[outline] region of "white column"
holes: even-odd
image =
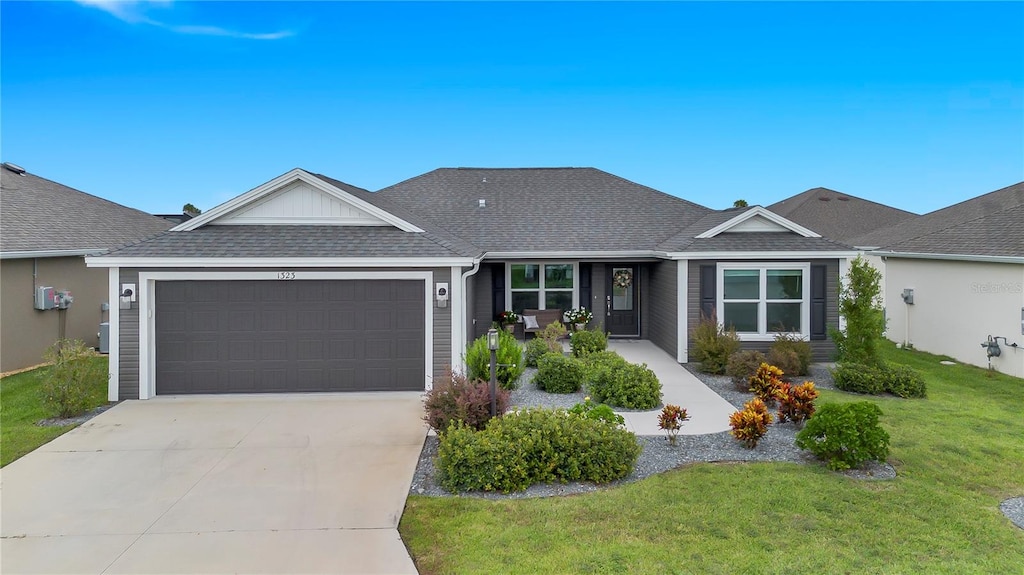
[[[466,314],[465,305],[466,299],[463,292],[461,267],[452,265],[450,274],[451,278],[449,282],[450,293],[451,333],[451,353],[450,366],[453,371],[464,371],[461,366],[461,352],[465,344],[465,320]]]
[[[108,315],[109,332],[108,377],[108,401],[115,402],[119,400],[119,357],[120,347],[119,326],[120,280],[118,267],[110,267],[108,271],[108,304],[109,308]]]
[[[677,361],[680,363],[688,363],[688,335],[689,331],[687,323],[688,313],[688,259],[676,260],[677,268]]]

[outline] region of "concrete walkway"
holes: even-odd
[[[0,569],[3,573],[205,573],[417,573],[397,529],[425,435],[420,392],[398,393],[298,394],[172,397],[124,402],[0,470],[2,529]]]
[[[686,409],[691,418],[683,424],[679,434],[684,435],[696,435],[716,433],[730,429],[728,422],[729,416],[737,410],[724,399],[705,385],[664,351],[647,340],[609,340],[609,349],[616,352],[631,363],[645,363],[657,375],[662,386],[662,399],[664,404],[674,404]],[[662,435],[666,433],[658,427],[657,417],[661,409],[642,412],[618,412],[626,419],[626,427],[638,435]]]

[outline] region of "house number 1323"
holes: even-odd
[[[296,278],[296,272],[292,271],[282,271],[277,273],[277,279],[282,280],[292,280]]]

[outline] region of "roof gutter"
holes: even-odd
[[[879,256],[886,258],[939,260],[956,261],[970,261],[975,262],[998,263],[1024,264],[1024,257],[952,254],[899,252],[875,250],[868,252],[872,255]]]
[[[666,258],[667,254],[663,251],[645,250],[623,250],[621,251],[491,251],[484,253],[481,259],[492,260],[525,259],[581,259],[586,260],[599,259],[618,260],[634,258]]]
[[[40,258],[63,257],[85,256],[96,255],[108,251],[104,248],[90,248],[88,249],[54,250],[11,251],[7,252],[0,252],[0,259],[17,259]]]

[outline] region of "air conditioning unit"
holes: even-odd
[[[102,322],[99,327],[98,337],[99,339],[99,345],[98,352],[105,354],[109,354],[110,350],[110,327],[109,322]]]

